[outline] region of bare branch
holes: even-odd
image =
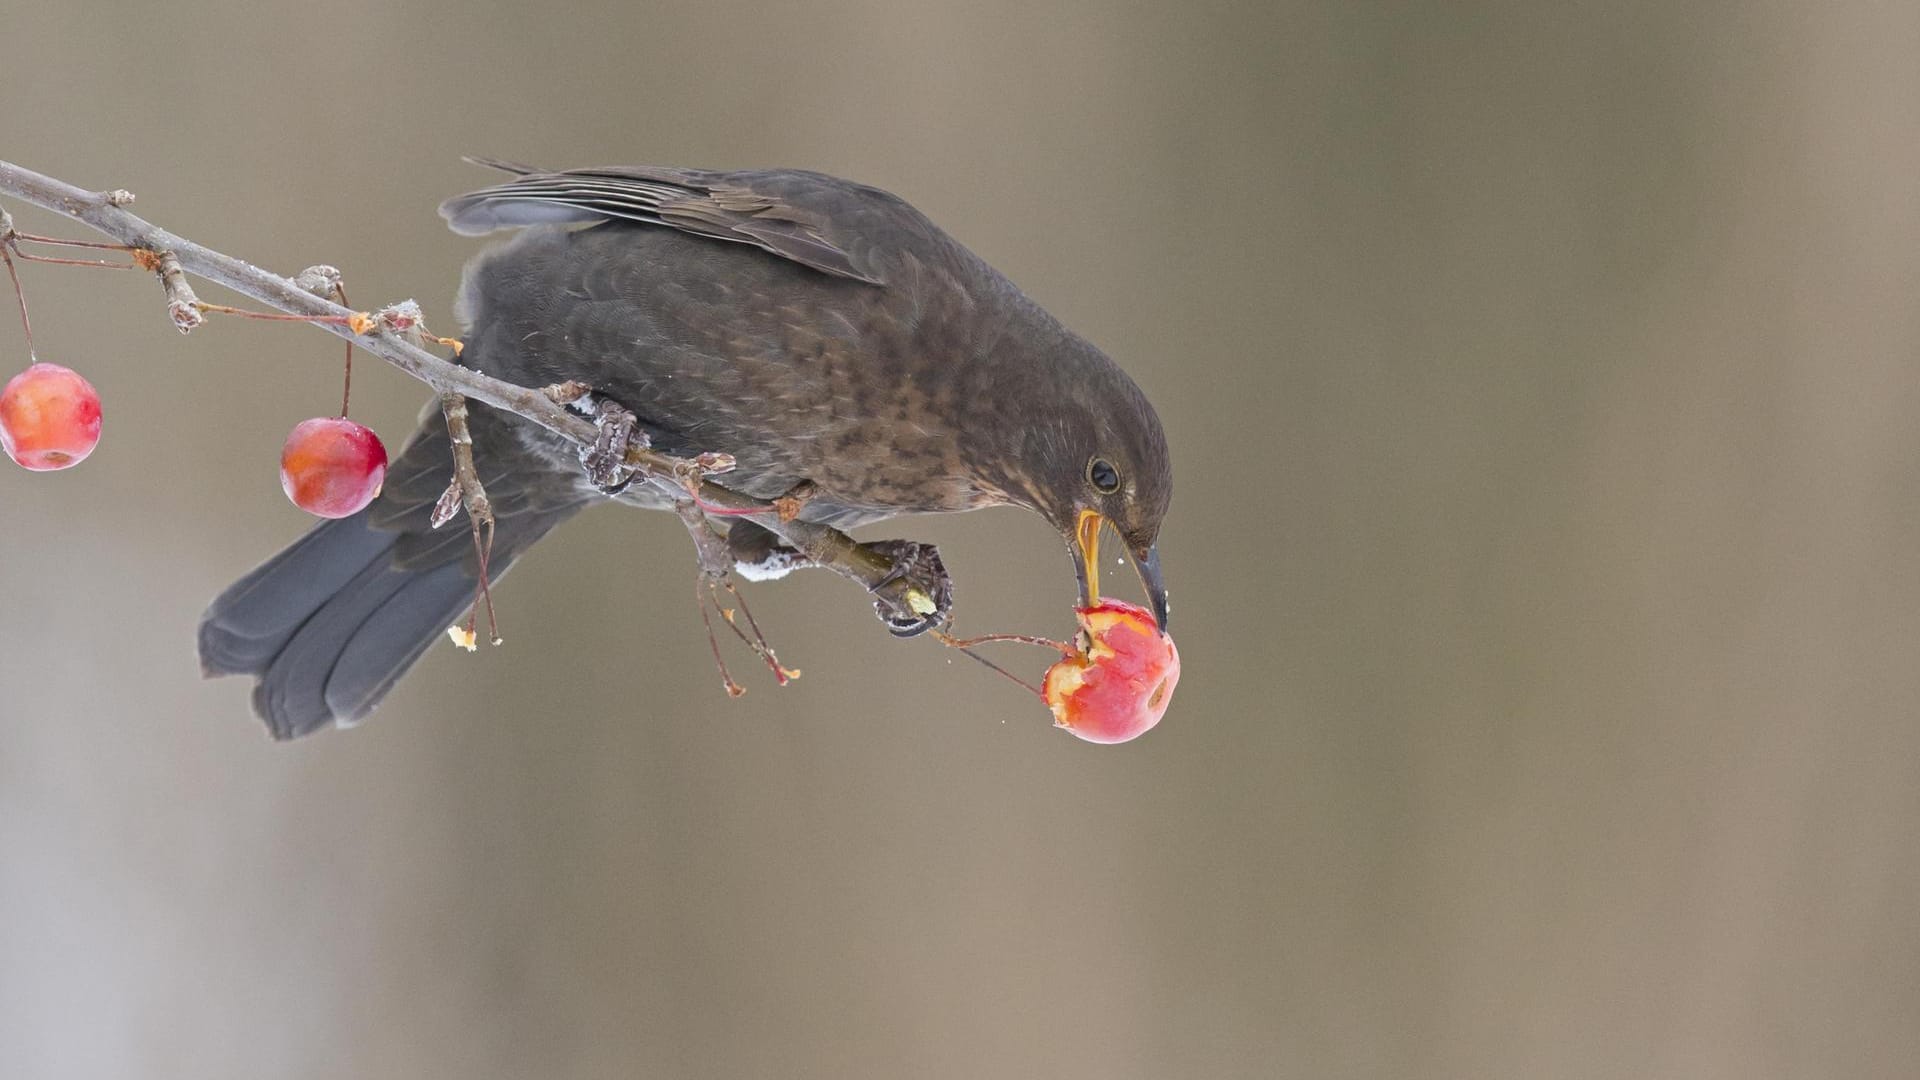
[[[159,278],[168,301],[168,315],[182,335],[188,333],[204,323],[204,313],[209,310],[228,310],[219,305],[206,305],[201,302],[188,282],[176,256],[171,251],[158,251],[135,246],[129,250],[134,267],[154,272]]]
[[[188,282],[177,257],[171,252],[163,252],[159,255],[157,268],[168,302],[168,313],[177,329],[183,334],[190,332],[204,322],[199,299]]]
[[[391,327],[308,291],[312,280],[293,281],[168,232],[124,209],[134,198],[126,191],[92,192],[5,161],[0,161],[0,192],[86,225],[121,244],[157,255],[167,265],[243,295],[283,313],[327,320],[311,324],[356,344],[442,394],[456,394],[520,416],[586,449],[595,445],[596,427],[538,390],[511,384],[450,362],[413,345]],[[630,444],[626,463],[652,477],[683,481],[705,509],[731,512],[764,526],[817,563],[866,586],[873,595],[904,610],[919,610],[927,601],[917,588],[893,573],[893,561],[871,545],[863,547],[838,530],[814,523],[784,519],[772,503],[746,496],[702,478],[722,463],[693,463]],[[170,309],[179,297],[169,284]]]

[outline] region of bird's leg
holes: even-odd
[[[633,412],[609,398],[592,392],[590,387],[574,380],[544,388],[547,396],[592,420],[597,430],[596,442],[592,447],[581,450],[580,459],[590,482],[608,496],[618,495],[631,484],[637,473],[626,461],[628,447],[636,442],[643,449],[651,443],[646,434],[636,429],[637,419]]]

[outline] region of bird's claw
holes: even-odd
[[[591,417],[597,431],[595,445],[580,452],[580,459],[590,482],[604,494],[611,496],[620,494],[629,486],[639,472],[626,462],[628,447],[636,443],[643,448],[650,443],[645,433],[636,429],[637,419],[634,413],[618,403],[599,395],[582,394],[568,404]]]
[[[891,559],[891,569],[871,588],[876,613],[891,634],[903,638],[914,637],[944,625],[952,614],[953,584],[934,545],[910,541],[892,540],[871,542],[861,546]]]

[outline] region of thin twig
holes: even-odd
[[[163,251],[159,257],[158,271],[168,303],[168,313],[176,327],[182,334],[189,333],[204,322],[204,316],[199,308],[199,300],[187,279],[177,256],[172,251]]]
[[[250,313],[202,303],[194,292],[187,280],[176,255],[172,251],[142,248],[133,248],[130,253],[136,266],[155,272],[160,279],[168,302],[168,313],[176,327],[183,335],[203,324],[205,312],[212,310],[245,315]]]
[[[593,446],[597,433],[593,425],[535,389],[511,384],[437,357],[367,317],[308,292],[293,281],[171,233],[124,209],[133,199],[126,191],[93,192],[0,160],[0,192],[86,225],[127,248],[169,254],[180,270],[232,290],[280,312],[301,317],[342,338],[351,341],[441,393],[451,392],[522,417],[584,448]],[[911,583],[891,573],[893,560],[831,527],[803,521],[784,521],[773,503],[755,499],[702,479],[694,489],[703,506],[736,511],[769,529],[814,562],[862,584],[877,596],[906,607]],[[708,475],[691,462],[638,446],[629,446],[626,460],[636,469],[654,476]],[[196,312],[214,309],[212,305],[195,306]]]
[[[751,635],[742,630],[728,608],[723,607],[719,609],[737,637],[751,649],[771,670],[778,685],[783,686],[802,675],[800,669],[787,669],[781,665],[771,645],[758,625],[744,596],[730,579],[723,579],[720,584],[732,598],[741,616],[746,620]],[[710,593],[717,586],[710,581]]]
[[[710,603],[717,608],[718,604],[703,587],[709,580],[705,572],[701,571],[695,576],[695,600],[705,627],[713,659],[723,683],[723,688],[729,696],[736,698],[745,694],[746,690],[733,679],[724,661],[708,610]]]
[[[468,515],[475,547],[477,578],[475,599],[468,621],[468,633],[476,632],[479,612],[483,605],[487,615],[490,643],[497,646],[501,643],[495,611],[490,592],[489,564],[495,526],[495,520],[490,501],[476,469],[466,400],[459,392],[445,391],[439,396],[448,429],[454,464],[454,480],[449,492],[457,490]],[[436,525],[442,521],[438,505],[435,512]],[[448,501],[444,495],[440,503],[444,504]]]

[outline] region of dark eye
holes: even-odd
[[[1087,474],[1088,480],[1096,490],[1103,494],[1112,494],[1119,489],[1121,481],[1118,473],[1112,464],[1102,458],[1094,458],[1089,462]]]

